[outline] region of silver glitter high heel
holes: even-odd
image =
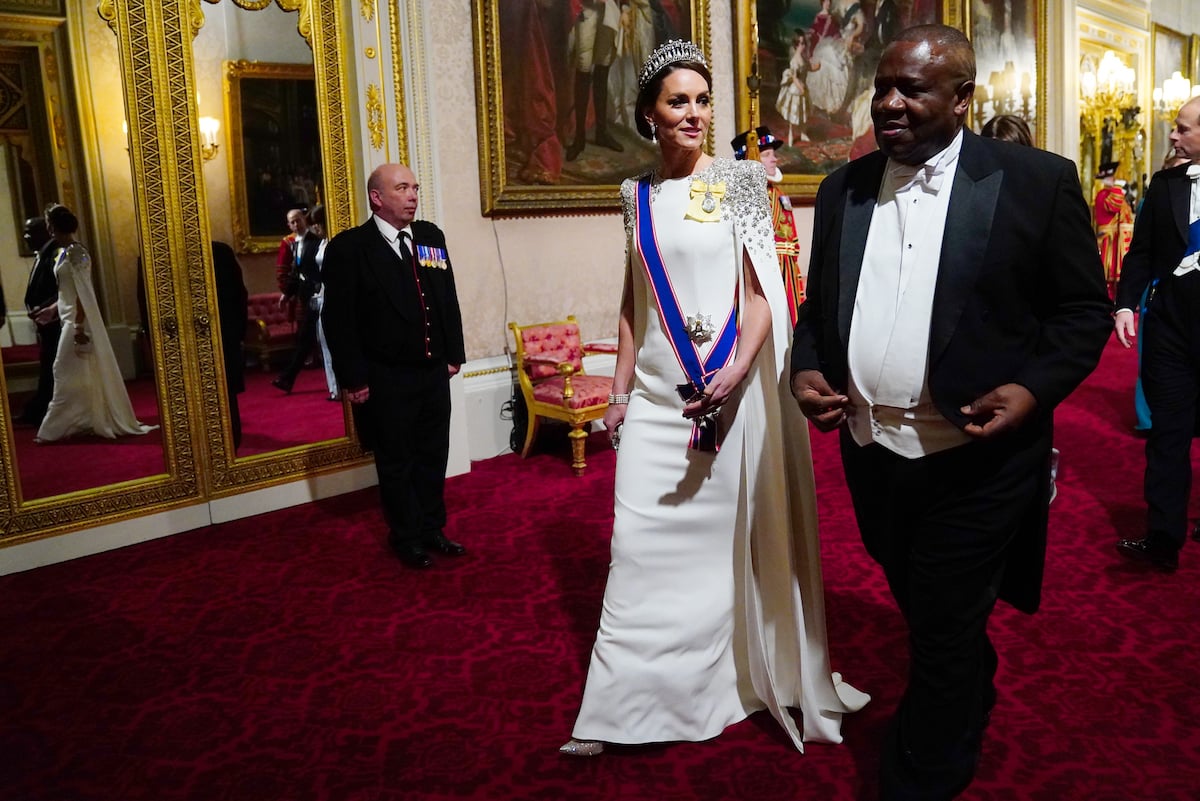
[[[591,757],[599,755],[603,753],[604,747],[602,742],[596,741],[581,741],[573,738],[559,748],[559,752],[568,755],[582,757]]]

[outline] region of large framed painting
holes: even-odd
[[[288,210],[299,207],[310,208],[321,199],[322,169],[314,68],[311,64],[283,64],[240,60],[224,62],[225,97],[228,126],[233,238],[238,252],[272,252],[279,247],[280,231]]]
[[[1047,135],[1042,120],[1046,100],[1044,72],[1047,22],[1045,0],[969,0],[966,11],[965,29],[972,42],[976,54],[977,76],[971,125],[978,132],[986,122],[995,116],[1010,115],[1021,117],[1029,125],[1035,144],[1044,148]]]
[[[1163,87],[1164,82],[1177,72],[1195,81],[1189,57],[1189,36],[1153,22],[1151,28],[1151,58],[1153,66],[1152,84],[1155,89]],[[1151,113],[1155,116],[1151,128],[1150,172],[1157,171],[1162,165],[1169,149],[1169,134],[1173,126],[1177,108],[1164,108],[1160,110],[1152,106]]]
[[[656,45],[673,38],[691,39],[710,55],[708,0],[581,0],[472,0],[482,211],[484,215],[524,215],[619,208],[619,181],[649,169],[656,161],[656,147],[636,133],[633,117],[639,69]]]
[[[750,128],[752,115],[785,143],[777,151],[784,176],[783,191],[800,200],[812,200],[822,179],[848,161],[876,149],[870,115],[874,73],[884,47],[896,33],[911,25],[940,22],[961,28],[961,0],[789,0],[739,0],[735,8],[737,29],[736,114],[740,131]]]

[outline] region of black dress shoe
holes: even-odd
[[[389,537],[389,545],[393,551],[399,558],[402,563],[413,569],[426,569],[433,565],[433,560],[425,549],[420,545],[414,542],[397,540]]]
[[[443,533],[440,532],[426,538],[424,543],[425,547],[446,556],[460,556],[465,555],[466,551],[464,546],[447,538]]]
[[[1132,560],[1145,563],[1165,572],[1174,572],[1178,566],[1178,549],[1171,545],[1150,537],[1139,539],[1123,539],[1118,541],[1116,548],[1121,555]]]
[[[276,378],[271,381],[271,384],[287,394],[292,393],[293,382],[288,381],[281,376]]]

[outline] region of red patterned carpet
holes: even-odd
[[[882,581],[857,540],[832,437],[816,437],[831,648],[835,666],[875,700],[844,724],[844,745],[811,745],[803,755],[790,750],[770,719],[760,713],[711,742],[619,750],[592,761],[561,757],[554,749],[568,737],[597,620],[607,561],[613,457],[592,439],[587,477],[573,479],[562,451],[489,460],[449,483],[450,535],[470,545],[470,556],[423,573],[405,571],[385,550],[373,491],[361,492],[0,579],[0,799],[7,801],[444,801],[455,799],[622,801],[831,801],[874,798],[878,740],[904,683],[903,630]],[[1178,573],[1168,576],[1131,570],[1112,550],[1116,534],[1136,532],[1140,522],[1141,442],[1131,436],[1132,355],[1114,349],[1058,417],[1063,466],[1055,505],[1044,611],[1031,618],[1002,608],[991,626],[1001,657],[999,696],[978,779],[966,801],[1200,799],[1200,740],[1195,672],[1200,634],[1200,544],[1188,544]]]

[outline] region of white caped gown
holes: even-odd
[[[54,269],[59,288],[58,313],[62,323],[62,332],[53,368],[54,386],[53,397],[35,438],[42,442],[53,442],[76,434],[89,433],[110,439],[118,436],[144,434],[159,427],[140,423],[136,418],[101,316],[92,281],[90,255],[80,243],[73,242],[59,252]],[[83,331],[91,337],[92,349],[90,353],[77,353],[74,338],[79,326],[79,308],[84,310]]]
[[[744,383],[719,414],[721,445],[717,454],[688,450],[692,424],[681,416],[683,404],[674,387],[686,379],[664,331],[636,241],[635,180],[622,185],[628,249],[627,270],[634,291],[635,381],[622,431],[615,478],[615,515],[608,582],[574,738],[627,744],[708,739],[757,710],[768,709],[800,751],[804,741],[840,742],[841,715],[861,708],[870,698],[833,674],[827,650],[815,498],[807,424],[789,393],[789,316],[770,223],[765,174],[759,162],[718,159],[695,177],[655,182],[652,207],[656,238],[683,315],[707,314],[718,327],[735,300],[743,298],[741,255],[745,249],[772,310],[772,329]],[[685,220],[693,179],[726,184],[717,222]],[[800,710],[803,728],[798,728],[788,708]]]

